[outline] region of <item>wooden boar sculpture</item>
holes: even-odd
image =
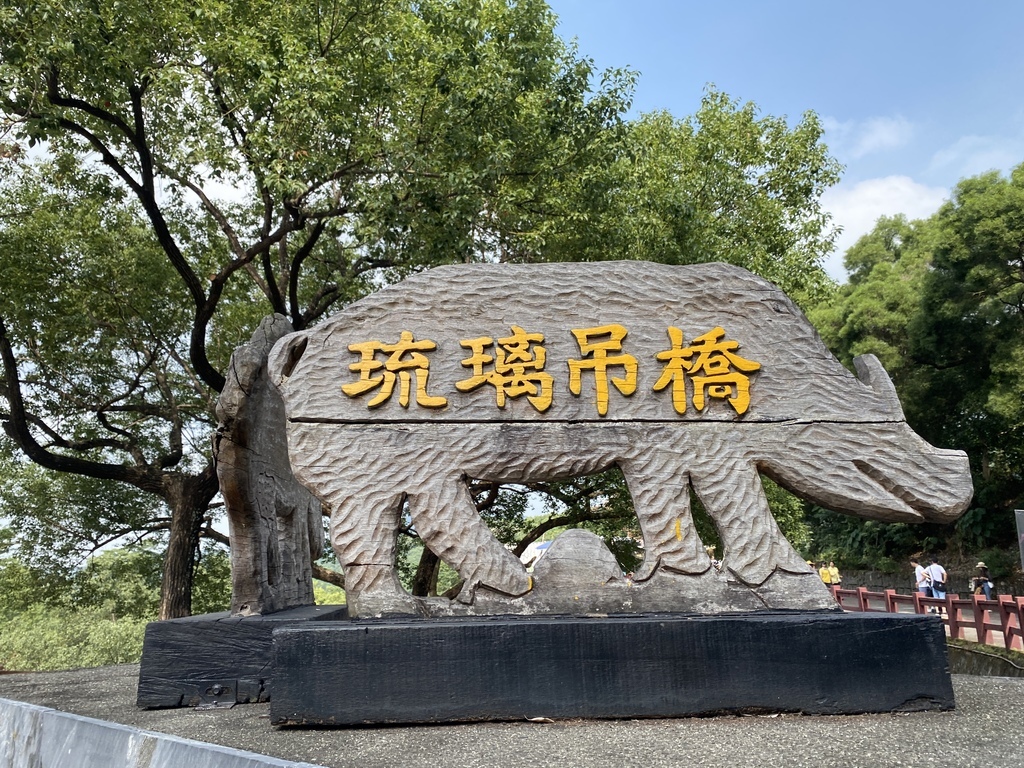
[[[267,365],[285,401],[290,459],[295,474],[330,510],[330,539],[344,572],[351,616],[520,613],[722,612],[773,609],[836,609],[829,593],[781,533],[769,510],[759,477],[762,473],[799,496],[834,510],[887,521],[951,521],[961,514],[973,495],[967,459],[963,452],[935,449],[909,429],[889,378],[873,355],[856,359],[856,377],[831,355],[802,313],[778,288],[742,269],[724,264],[670,266],[639,262],[464,265],[433,269],[358,301],[313,330],[287,335],[274,346]],[[476,511],[467,480],[529,484],[591,474],[619,466],[633,499],[646,549],[642,571],[625,579],[602,542],[582,531],[569,531],[554,542],[530,578],[519,560],[496,540]],[[424,544],[459,573],[465,584],[456,600],[412,598],[400,585],[394,565],[397,535],[404,504]],[[690,517],[690,489],[702,500],[724,543],[722,569],[714,569]]]

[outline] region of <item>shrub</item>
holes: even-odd
[[[45,671],[136,662],[140,659],[144,632],[148,620],[130,617],[117,619],[99,608],[74,610],[70,608],[34,605],[8,619],[0,629],[0,667],[8,670]]]
[[[72,572],[50,572],[10,558],[0,559],[0,669],[34,671],[53,670],[136,662],[140,659],[145,625],[158,617],[162,554],[150,547],[128,547],[98,553],[82,568]],[[230,570],[228,554],[220,549],[205,552],[196,571],[192,605],[196,613],[218,612],[230,606]]]
[[[316,605],[344,605],[346,601],[344,590],[337,586],[314,578],[313,582],[314,600]]]

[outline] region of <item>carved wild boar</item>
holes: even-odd
[[[851,514],[891,521],[952,521],[965,509],[973,493],[965,454],[929,446],[907,426],[893,386],[874,356],[858,357],[856,377],[831,355],[802,313],[777,287],[739,268],[723,264],[668,266],[636,261],[593,264],[465,265],[433,269],[358,301],[313,330],[288,335],[276,344],[267,363],[286,405],[290,459],[296,476],[329,507],[331,543],[343,567],[351,614],[677,610],[700,611],[835,607],[827,592],[779,530],[765,501],[760,473],[805,499]],[[497,541],[476,512],[466,479],[511,483],[546,481],[600,472],[615,465],[623,470],[646,545],[644,565],[631,583],[610,570],[540,575],[535,586],[517,558]],[[404,503],[424,544],[459,572],[466,584],[456,603],[415,600],[399,585],[394,562],[397,532]],[[703,502],[724,543],[722,572],[715,571],[690,518],[690,488]]]

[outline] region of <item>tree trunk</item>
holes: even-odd
[[[424,546],[417,570],[412,582],[411,595],[424,597],[436,592],[437,579],[440,566],[440,559],[428,548]]]
[[[171,512],[170,532],[163,570],[159,619],[163,620],[182,617],[191,615],[192,590],[197,551],[206,510],[217,489],[214,471],[211,463],[197,476],[175,474],[167,474],[164,479],[164,498]]]

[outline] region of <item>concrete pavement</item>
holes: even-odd
[[[518,766],[585,766],[596,768],[687,766],[734,768],[741,766],[887,767],[892,766],[973,766],[1019,768],[1024,762],[1024,679],[953,675],[957,707],[955,712],[838,716],[779,715],[621,721],[562,721],[551,723],[518,722],[406,727],[372,727],[328,730],[276,729],[268,724],[268,704],[254,704],[208,710],[138,710],[134,704],[138,670],[137,664],[86,670],[0,675],[0,697],[28,702],[68,712],[283,759],[334,768],[410,768]]]

